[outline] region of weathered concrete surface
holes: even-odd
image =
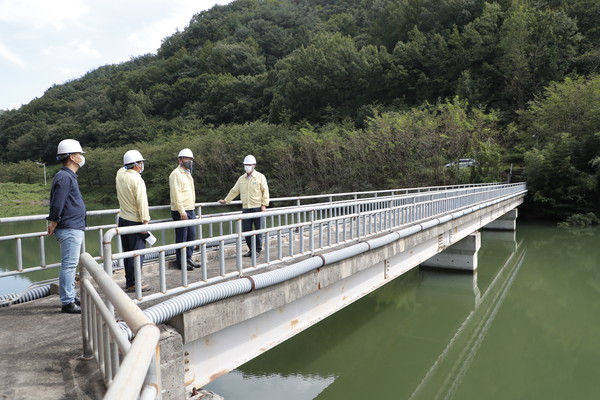
[[[422,266],[434,268],[445,269],[469,271],[476,271],[478,266],[478,252],[481,246],[481,233],[477,231],[458,242],[445,249],[423,263]]]
[[[160,325],[161,333],[159,345],[160,347],[160,373],[161,387],[163,399],[186,399],[185,388],[183,383],[184,365],[183,345],[181,336],[176,330],[169,326]]]
[[[516,231],[516,220],[518,216],[518,209],[515,209],[508,212],[490,223],[483,228],[487,230],[512,231]]]
[[[79,315],[64,314],[60,312],[60,300],[55,294],[42,299],[0,309],[0,399],[18,400],[31,399],[101,399],[105,392],[104,383],[95,361],[85,361],[78,358],[82,354],[81,319]]]

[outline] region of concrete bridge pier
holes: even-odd
[[[425,267],[466,271],[476,271],[478,266],[477,259],[478,252],[481,246],[481,233],[476,231],[422,263],[421,265]]]
[[[483,229],[487,230],[508,231],[516,231],[516,222],[518,215],[518,210],[519,209],[515,208],[491,222],[486,225]]]

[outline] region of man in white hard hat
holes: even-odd
[[[188,147],[180,151],[178,155],[178,167],[173,170],[169,177],[171,212],[174,221],[196,219],[195,208],[195,188],[192,173],[194,157],[192,152]],[[186,247],[186,259],[182,260],[180,248],[176,251],[177,264],[180,269],[186,268],[189,272],[200,265],[195,263],[192,257],[193,251],[193,246]],[[195,226],[175,228],[175,237],[176,243],[181,243],[195,240]]]
[[[264,212],[269,204],[269,193],[267,181],[264,175],[255,170],[256,164],[256,158],[252,155],[247,155],[243,161],[245,172],[237,181],[225,199],[217,200],[222,204],[229,204],[239,193],[242,203],[242,213]],[[251,231],[253,228],[258,230],[262,229],[261,218],[242,219],[242,229],[244,232]],[[252,236],[246,236],[246,241],[249,251],[243,255],[249,258],[252,254]],[[258,257],[262,249],[261,235],[256,235],[256,257]]]
[[[57,159],[62,161],[63,165],[54,177],[51,188],[49,217],[45,218],[49,221],[47,231],[48,235],[54,235],[60,244],[61,254],[61,263],[59,275],[59,294],[62,305],[61,313],[81,314],[81,310],[75,287],[75,277],[86,225],[86,208],[78,184],[76,172],[85,164],[84,152],[79,142],[72,139],[65,139],[58,144],[57,153]]]
[[[118,170],[116,177],[116,186],[117,196],[120,208],[120,215],[118,221],[118,226],[121,227],[148,224],[150,220],[148,202],[145,183],[141,175],[144,170],[144,159],[139,151],[135,150],[129,150],[124,154],[123,161],[124,166]],[[121,239],[123,251],[131,251],[145,248],[145,236],[146,232],[140,233],[121,235]],[[134,262],[134,258],[131,257],[124,260],[126,282],[125,291],[130,292],[135,292],[136,283],[135,279]],[[150,290],[150,286],[144,283],[138,282],[142,285],[140,290],[145,291]],[[140,256],[141,265],[143,265],[144,256]]]

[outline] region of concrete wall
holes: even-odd
[[[177,399],[185,399],[184,364],[184,354],[182,337],[173,327],[166,325],[160,325],[161,334],[159,342],[160,350],[160,366],[162,397],[164,400]]]

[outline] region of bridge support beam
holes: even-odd
[[[510,231],[516,231],[516,221],[518,214],[518,210],[519,209],[515,208],[486,225],[485,225],[484,229],[487,230]]]
[[[427,267],[445,269],[461,270],[470,271],[476,271],[477,267],[477,258],[478,252],[481,246],[481,233],[478,231],[467,236],[458,242],[432,257],[420,265]]]

